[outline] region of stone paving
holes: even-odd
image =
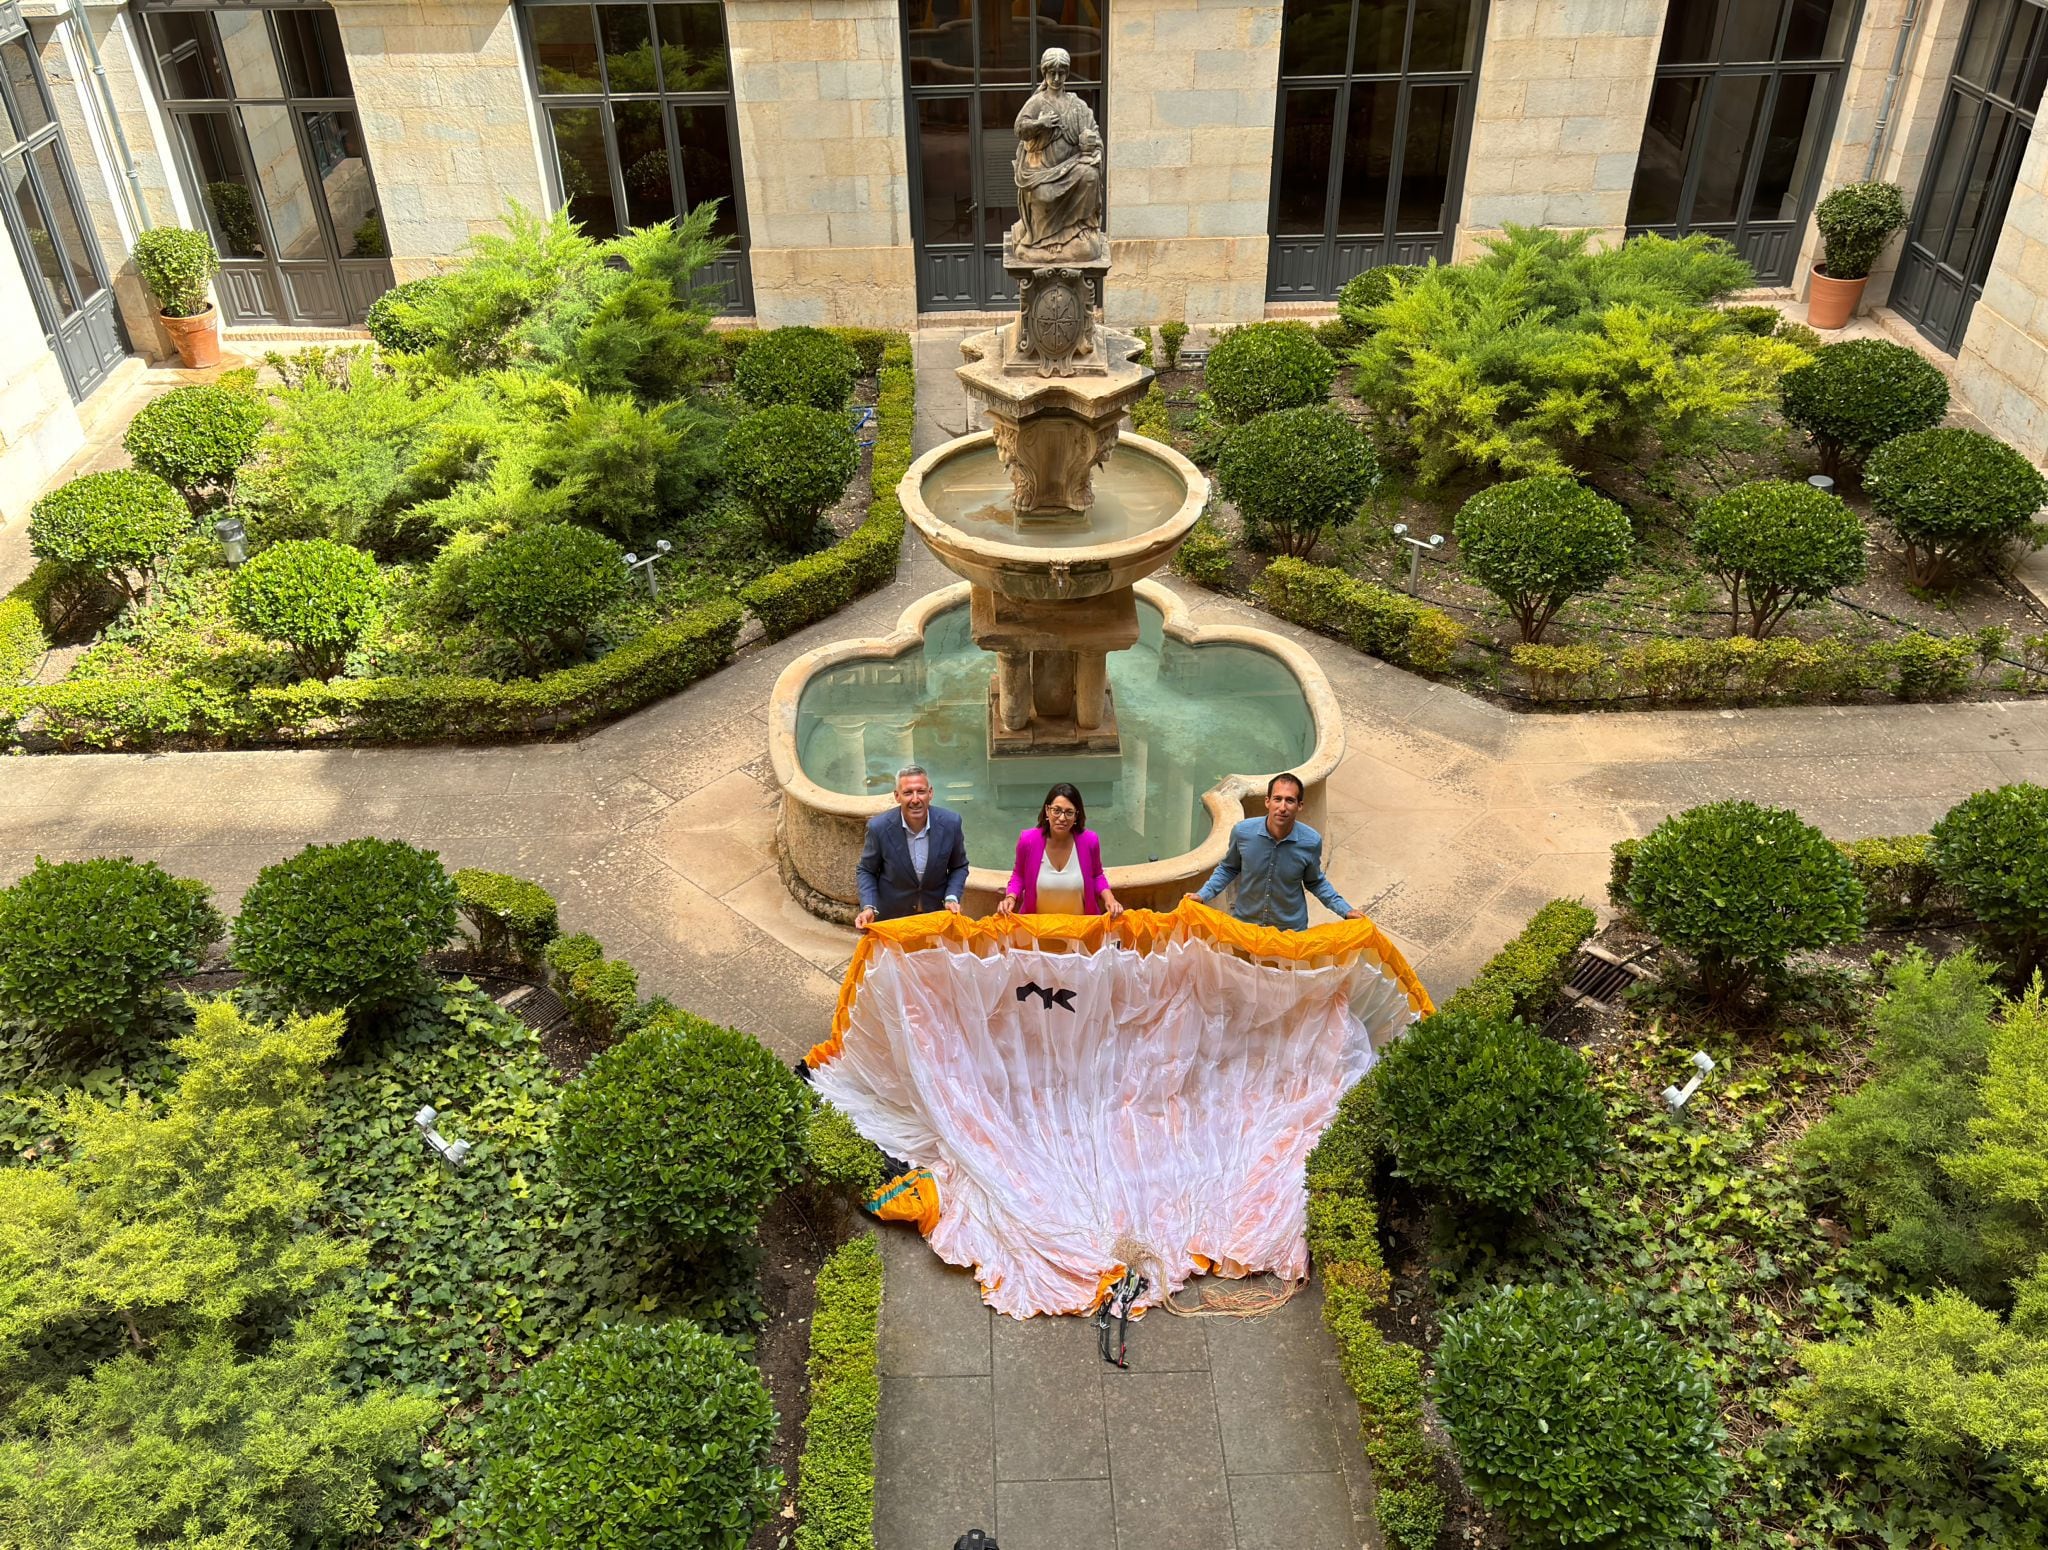
[[[783,663],[828,639],[885,632],[907,602],[951,578],[919,550],[890,586],[791,641],[752,648],[711,680],[576,743],[481,749],[355,750],[0,759],[0,882],[33,860],[135,854],[211,884],[229,910],[262,866],[306,844],[376,832],[436,848],[448,865],[496,868],[534,878],[560,897],[565,928],[590,931],[641,968],[642,988],[753,1032],[791,1059],[825,1029],[854,936],[806,916],[780,887],[771,850],[775,793],[765,754],[766,698]],[[1463,982],[1545,900],[1563,893],[1601,900],[1609,845],[1694,802],[1739,795],[1791,806],[1839,837],[1922,830],[1962,794],[2009,780],[2048,781],[2048,703],[2011,703],[1536,717],[1513,714],[1199,592],[1190,595],[1197,621],[1253,620],[1304,642],[1323,665],[1344,709],[1348,753],[1329,785],[1331,876],[1391,933],[1439,998]],[[1083,1321],[997,1319],[980,1304],[970,1278],[940,1265],[913,1237],[887,1232],[878,1540],[881,1550],[943,1550],[968,1526],[996,1531],[1006,1550],[1112,1543],[1120,1550],[1315,1550],[1375,1543],[1350,1408],[1311,1291],[1264,1320],[1180,1319],[1156,1312],[1135,1327],[1131,1372],[1104,1368]],[[952,335],[919,338],[919,448],[965,427],[965,407],[951,400]],[[20,525],[0,532],[0,574],[21,561]]]

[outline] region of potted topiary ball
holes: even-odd
[[[213,242],[204,232],[172,227],[156,227],[142,233],[134,244],[137,269],[157,303],[164,327],[172,338],[182,364],[190,369],[217,366],[220,356],[217,313],[208,296],[208,287],[220,267]]]
[[[1808,323],[1815,329],[1835,329],[1846,325],[1858,306],[1871,269],[1889,240],[1906,225],[1907,212],[1903,194],[1898,186],[1881,182],[1863,182],[1840,187],[1822,199],[1816,210],[1816,222],[1824,247],[1824,258],[1812,268]]]

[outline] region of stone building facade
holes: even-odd
[[[2037,459],[2048,456],[2048,139],[2037,115],[2048,63],[2048,7],[2033,0],[618,0],[594,6],[515,0],[308,0],[264,7],[183,0],[0,0],[0,106],[17,120],[0,144],[8,233],[0,245],[0,518],[14,518],[74,446],[122,355],[161,359],[168,349],[128,254],[146,224],[210,225],[228,262],[218,291],[229,327],[255,333],[350,327],[384,286],[437,270],[509,209],[566,206],[595,231],[637,223],[716,196],[734,249],[718,277],[731,311],[761,321],[905,326],[1003,309],[1011,119],[1043,47],[1064,47],[1109,139],[1108,220],[1117,262],[1104,307],[1112,320],[1216,326],[1325,308],[1348,275],[1378,262],[1454,261],[1511,223],[1592,229],[1606,242],[1640,230],[1713,232],[1738,242],[1769,286],[1798,298],[1816,252],[1811,207],[1824,190],[1874,175],[1903,185],[1917,217],[1872,278],[1866,307],[1895,332],[1952,361],[1959,402]]]

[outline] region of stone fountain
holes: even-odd
[[[1303,775],[1312,812],[1343,745],[1333,695],[1308,654],[1262,630],[1193,628],[1171,592],[1145,579],[1168,561],[1208,504],[1207,478],[1173,447],[1121,431],[1125,414],[1153,382],[1136,337],[1103,328],[1097,316],[1111,252],[1102,219],[1103,143],[1091,109],[1066,89],[1067,55],[1047,49],[1040,85],[1016,118],[1018,219],[1004,240],[1004,266],[1020,293],[1016,319],[963,341],[959,379],[990,427],[931,449],[913,464],[898,487],[905,514],[940,560],[966,582],[929,595],[906,611],[893,637],[833,644],[793,661],[778,680],[771,708],[771,754],[784,797],[780,840],[792,889],[814,909],[848,913],[865,818],[890,806],[895,768],[916,761],[932,769],[938,801],[964,813],[972,865],[967,908],[991,908],[1006,876],[1011,844],[1052,781],[1071,780],[1083,791],[1120,899],[1168,907],[1221,859],[1229,823],[1255,807],[1267,774],[1286,768]]]

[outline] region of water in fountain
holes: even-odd
[[[1119,542],[1153,530],[1173,515],[1188,497],[1185,480],[1172,465],[1125,448],[1094,473],[1092,508],[1070,519],[1017,518],[1011,478],[991,444],[951,457],[934,467],[922,482],[922,497],[936,518],[975,540],[1055,550]]]

